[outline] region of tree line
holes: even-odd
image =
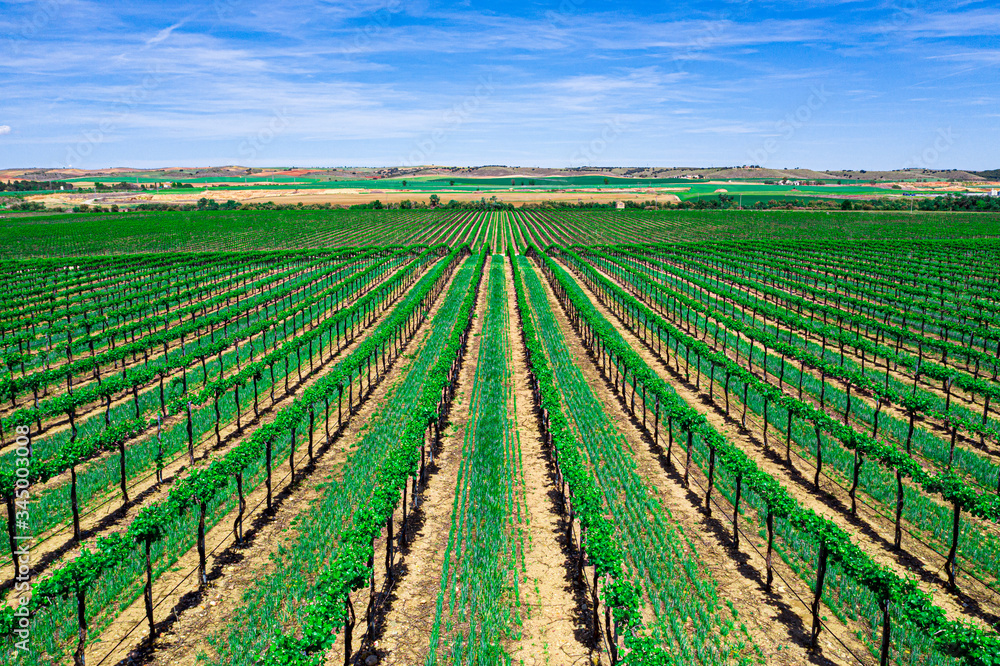
[[[73,185],[67,182],[55,181],[13,180],[9,182],[0,181],[0,191],[8,191],[15,192],[48,190],[73,189]]]

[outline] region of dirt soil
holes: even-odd
[[[505,266],[510,316],[510,337],[514,361],[513,376],[517,382],[515,392],[515,418],[523,463],[524,485],[528,512],[525,563],[526,573],[522,576],[521,591],[525,606],[522,638],[512,654],[514,663],[532,665],[584,663],[591,655],[586,619],[588,615],[578,583],[567,530],[566,518],[562,514],[554,467],[543,447],[539,419],[528,380],[526,353],[520,333],[520,322],[517,311],[512,272],[508,262]]]
[[[461,465],[465,432],[469,417],[469,402],[474,384],[476,361],[478,356],[485,309],[488,280],[485,276],[480,285],[475,318],[470,331],[468,347],[459,376],[450,412],[448,425],[434,453],[434,461],[429,467],[429,480],[418,498],[419,508],[411,516],[414,520],[409,543],[403,550],[401,560],[394,574],[395,584],[386,591],[383,577],[384,624],[372,648],[382,664],[421,664],[427,656],[436,600],[440,589],[445,550],[448,542],[459,469]],[[344,661],[328,655],[327,665],[338,666]]]

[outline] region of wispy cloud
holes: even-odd
[[[952,53],[926,56],[928,60],[941,60],[988,65],[1000,65],[1000,49],[981,49],[979,50],[964,50]]]
[[[145,46],[150,47],[155,46],[167,40],[174,31],[184,25],[185,21],[181,21],[161,30],[153,37],[145,41]]]

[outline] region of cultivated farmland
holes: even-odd
[[[0,476],[7,531],[0,569],[7,605],[0,614],[3,663],[20,664],[699,664],[1000,664],[1000,270],[995,215],[955,215],[519,210],[156,213],[4,220]]]

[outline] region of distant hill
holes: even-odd
[[[156,169],[133,169],[122,167],[88,170],[64,168],[45,169],[27,168],[0,170],[0,181],[13,180],[50,181],[68,179],[147,179],[143,182],[162,181],[184,181],[209,182],[215,179],[286,182],[296,179],[313,182],[436,177],[483,178],[559,178],[589,176],[641,179],[764,180],[837,180],[861,183],[869,182],[884,183],[900,181],[947,181],[967,183],[988,180],[1000,180],[1000,169],[982,171],[918,169],[875,171],[855,169],[822,171],[803,168],[778,169],[747,165],[726,167],[641,167],[584,166],[567,168],[522,167],[499,165],[471,166],[418,165],[413,166],[317,168],[289,167],[257,168],[231,165],[214,167],[167,167]]]

